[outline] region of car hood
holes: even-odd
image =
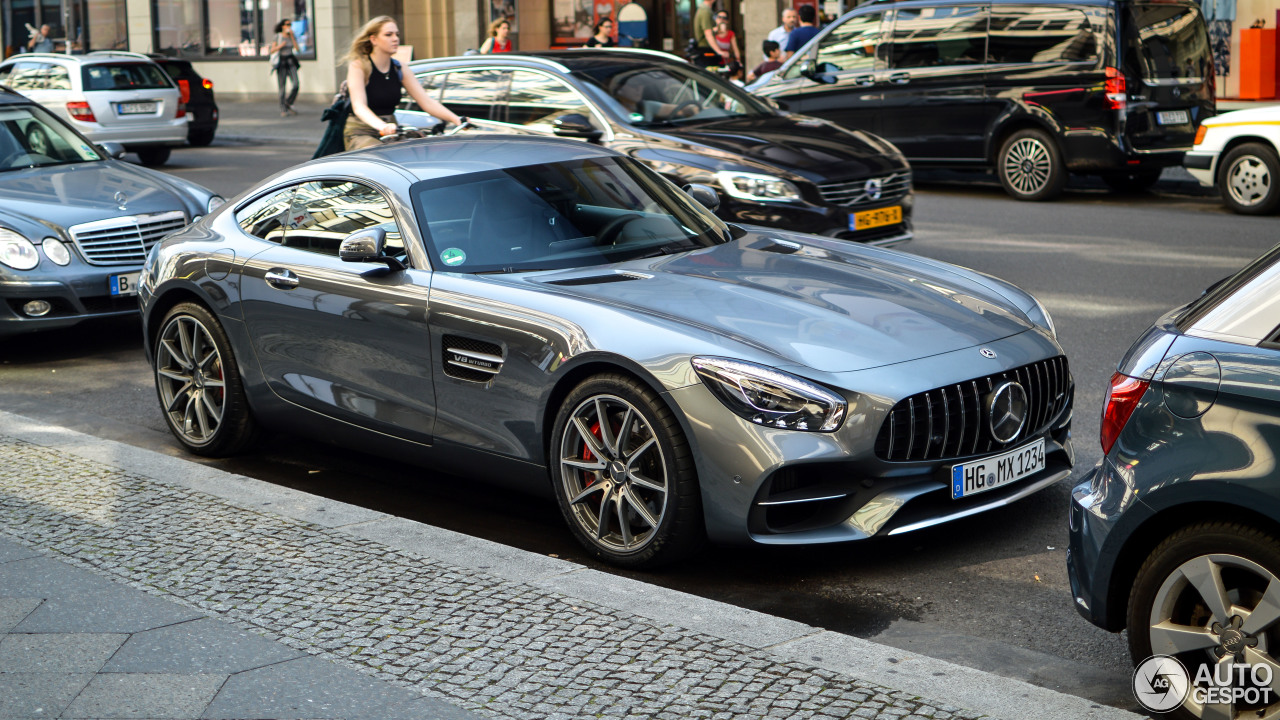
[[[585,299],[676,322],[743,342],[782,358],[785,362],[832,373],[861,370],[959,350],[1017,334],[1034,326],[1005,296],[942,267],[922,265],[892,251],[856,248],[846,252],[824,244],[774,240],[766,235],[749,235],[739,240],[704,250],[603,268],[526,276],[527,280]],[[632,279],[619,280],[619,270]]]
[[[895,147],[877,136],[860,131],[846,129],[824,120],[798,115],[769,115],[756,117],[743,117],[660,129],[661,133],[683,142],[727,152],[795,173],[815,182],[864,178],[907,169],[906,163]]]
[[[1229,125],[1244,123],[1274,123],[1280,120],[1280,107],[1272,106],[1251,108],[1226,112],[1204,120],[1202,124],[1210,126]]]
[[[0,172],[0,196],[5,199],[0,216],[10,220],[20,218],[49,227],[55,225],[65,228],[76,224],[120,216],[169,211],[181,209],[191,215],[194,200],[150,176],[147,171],[120,162],[104,161],[73,164]],[[117,193],[124,193],[124,210],[116,199]]]

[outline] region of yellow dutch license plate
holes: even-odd
[[[887,225],[902,223],[902,209],[899,205],[881,208],[849,214],[849,229],[855,231],[864,230]]]

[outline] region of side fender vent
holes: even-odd
[[[501,370],[503,364],[502,349],[496,344],[454,335],[446,335],[442,337],[444,373],[448,376],[466,381],[486,383],[496,376]]]

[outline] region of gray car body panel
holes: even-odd
[[[1050,333],[1032,323],[1021,307],[1035,301],[1012,286],[975,273],[891,251],[759,228],[725,244],[674,255],[568,270],[481,275],[432,270],[417,231],[413,209],[403,201],[416,180],[580,156],[600,157],[618,154],[572,141],[477,136],[432,140],[334,157],[283,172],[160,245],[149,260],[141,291],[148,338],[176,298],[196,298],[214,308],[232,339],[253,411],[275,422],[320,429],[327,420],[365,449],[386,447],[450,468],[449,456],[469,453],[514,469],[527,489],[545,489],[548,437],[559,399],[587,373],[624,372],[639,378],[665,397],[693,447],[709,535],[720,542],[779,541],[749,529],[755,496],[767,475],[790,463],[844,463],[858,477],[894,477],[882,489],[914,483],[915,494],[946,491],[945,462],[881,462],[872,450],[881,425],[892,406],[905,396],[1062,355]],[[359,178],[391,197],[413,269],[393,271],[283,247],[245,234],[235,220],[235,211],[276,188],[315,178]],[[850,403],[847,419],[835,433],[802,432],[761,427],[736,416],[707,390],[689,362],[693,356],[727,357],[782,369],[838,391]],[[500,371],[484,383],[447,374],[443,352],[454,337],[489,343],[501,358]],[[890,528],[883,523],[797,534],[786,542],[824,542],[858,539]],[[302,279],[296,290],[271,290],[263,280],[267,270],[288,268]],[[1055,440],[1049,450],[1071,452]]]

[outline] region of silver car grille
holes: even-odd
[[[897,403],[882,426],[876,444],[876,457],[890,461],[911,461],[958,458],[986,454],[1015,446],[1020,442],[1040,434],[1063,411],[1070,399],[1070,377],[1066,357],[1059,356],[1029,365],[913,395]],[[1014,381],[1021,384],[1027,395],[1028,405],[1027,421],[1020,433],[1005,444],[992,437],[987,421],[984,398],[1005,381]]]
[[[876,178],[817,184],[818,190],[824,201],[830,204],[852,208],[876,205],[888,201],[899,199],[905,196],[911,189],[911,174],[908,170]]]
[[[187,223],[186,213],[180,211],[119,217],[76,225],[67,229],[86,261],[95,265],[137,265],[142,263],[151,247],[163,237],[184,227]]]

